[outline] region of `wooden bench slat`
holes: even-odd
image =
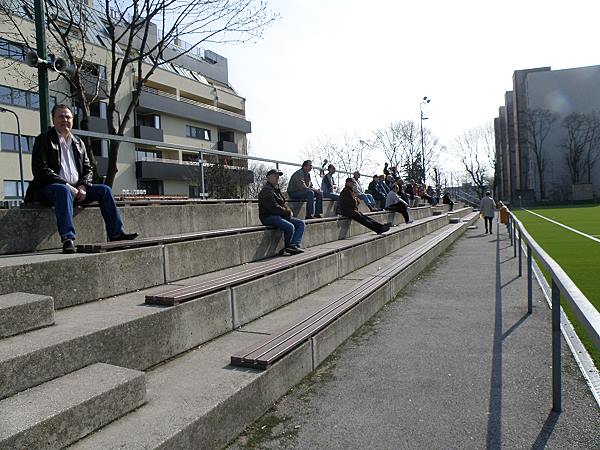
[[[452,227],[439,234],[429,241],[404,255],[391,265],[376,272],[358,285],[345,292],[338,298],[304,318],[272,334],[266,339],[232,356],[230,361],[234,365],[266,369],[285,355],[316,334],[339,317],[347,312],[369,295],[385,284],[388,278],[392,277],[403,271],[415,258],[425,254],[454,232],[456,228]]]

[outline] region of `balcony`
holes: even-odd
[[[198,182],[200,175],[199,165],[195,162],[180,162],[172,160],[162,159],[153,159],[155,160],[136,161],[136,177],[139,179],[151,179],[181,181],[192,183]],[[242,167],[230,166],[225,166],[235,183],[248,184],[254,181],[254,177],[253,172]],[[205,173],[210,169],[210,165],[205,167]]]
[[[94,116],[90,116],[88,119],[87,130],[93,132],[108,134],[108,121],[109,120]],[[81,123],[78,116],[76,116],[75,123],[77,129],[81,129]]]
[[[164,142],[164,134],[162,129],[141,125],[136,125],[134,128],[134,134],[135,138],[148,140],[155,141]]]
[[[244,133],[251,133],[251,123],[245,119],[243,115],[231,112],[224,109],[183,98],[177,100],[176,96],[165,92],[150,88],[144,87],[140,95],[138,106],[147,110],[205,123],[217,126],[221,128],[235,130]]]
[[[237,145],[233,142],[227,141],[219,141],[218,144],[218,150],[223,151],[234,153],[238,153],[238,149]]]

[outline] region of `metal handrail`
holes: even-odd
[[[532,283],[533,265],[532,256],[535,255],[551,275],[552,323],[552,372],[553,410],[559,412],[562,408],[561,381],[560,316],[561,309],[560,304],[562,295],[580,324],[585,330],[595,348],[600,348],[600,312],[596,309],[555,260],[547,254],[526,230],[524,226],[513,213],[509,211],[507,225],[514,257],[519,256],[519,277],[522,273],[522,245],[524,240],[527,250],[528,306],[528,313],[532,313]]]

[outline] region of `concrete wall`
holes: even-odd
[[[566,129],[560,125],[565,117],[573,112],[580,113],[600,112],[600,65],[569,69],[530,73],[527,77],[527,101],[531,109],[547,109],[558,114],[559,118],[553,127],[545,143],[547,159],[546,180],[549,197],[564,200],[568,198],[560,198],[563,192],[570,192],[571,182],[565,158],[566,151],[561,145],[566,136]],[[593,191],[596,197],[600,197],[600,164],[596,164],[592,172],[592,179]],[[535,186],[539,191],[539,180],[535,173]]]

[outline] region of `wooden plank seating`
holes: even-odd
[[[77,251],[81,253],[95,253],[133,248],[143,247],[187,241],[193,240],[210,238],[259,231],[274,228],[260,225],[258,226],[235,228],[188,233],[149,238],[144,238],[128,241],[105,242],[89,244],[77,244]]]
[[[129,241],[102,242],[87,244],[77,244],[77,251],[80,253],[96,253],[143,247],[168,244],[180,242],[246,233],[271,229],[275,228],[271,226],[258,225],[254,226],[215,230],[178,234],[147,238],[141,238]],[[307,224],[316,223],[329,222],[347,219],[339,216],[334,216],[317,219],[304,220]]]
[[[307,249],[304,253],[292,256],[271,258],[255,263],[247,269],[242,269],[233,275],[224,275],[196,284],[174,288],[155,294],[145,296],[145,303],[154,305],[173,306],[183,303],[219,290],[238,285],[256,279],[345,250],[390,235],[401,232],[419,224],[415,223],[399,228],[394,228],[383,234],[366,234],[351,240],[339,240],[318,249]],[[435,219],[432,217],[421,222]]]
[[[455,231],[455,227],[446,230],[424,244],[416,248],[393,263],[365,279],[326,305],[311,314],[268,336],[265,340],[245,349],[231,357],[231,365],[255,368],[264,370],[308,340],[384,285],[387,281],[407,268],[412,262],[432,249]]]

